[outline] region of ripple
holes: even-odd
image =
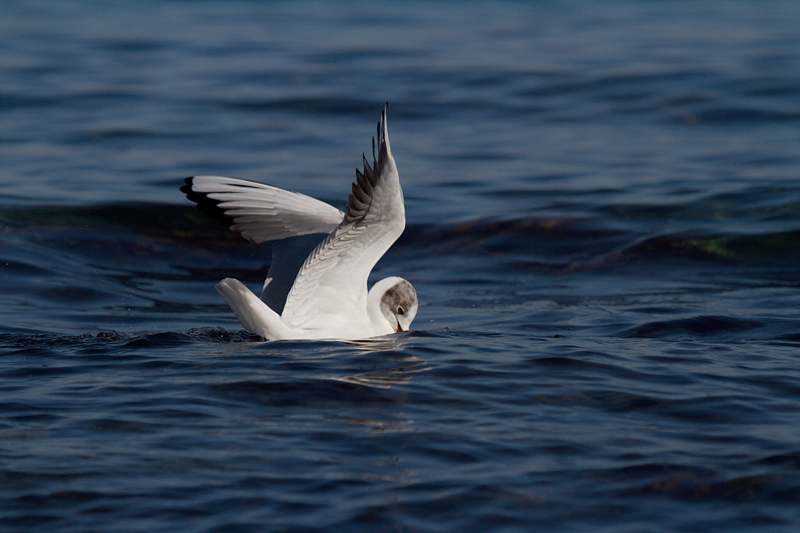
[[[665,321],[657,321],[640,325],[623,332],[623,336],[645,338],[658,338],[679,335],[686,335],[706,337],[711,336],[728,335],[734,333],[741,333],[764,326],[762,322],[733,317],[717,316],[699,316],[688,318]]]

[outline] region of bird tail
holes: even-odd
[[[233,311],[243,327],[249,332],[256,334],[271,340],[291,338],[291,332],[279,315],[269,307],[243,284],[238,280],[231,278],[226,278],[216,285],[216,289]]]

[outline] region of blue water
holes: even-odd
[[[151,2],[25,1],[0,5],[0,475],[0,531],[77,531],[392,531],[795,532],[800,522],[800,2],[614,2]],[[235,175],[302,192],[342,206],[386,100],[392,144],[405,193],[408,229],[374,271],[374,278],[400,274],[415,284],[422,303],[412,333],[361,343],[263,342],[243,331],[212,285],[228,275],[259,287],[270,253],[215,225],[178,192],[185,175]]]

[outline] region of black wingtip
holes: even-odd
[[[210,198],[204,193],[198,193],[193,190],[193,183],[194,177],[188,177],[184,179],[185,185],[181,186],[180,190],[184,193],[189,200],[195,203],[197,208],[208,215],[211,218],[217,221],[226,228],[230,228],[233,223],[232,219],[225,214],[225,210],[219,207],[220,202]]]
[[[180,191],[184,193],[188,197],[189,194],[192,193],[192,187],[193,177],[188,177],[184,179],[185,184],[180,187]]]

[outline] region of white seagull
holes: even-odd
[[[239,281],[229,277],[215,286],[246,330],[270,340],[303,339],[359,340],[408,330],[418,310],[417,294],[410,282],[398,277],[384,278],[367,291],[368,278],[374,266],[405,229],[404,201],[396,165],[390,149],[385,106],[379,124],[377,157],[373,138],[373,166],[363,156],[363,172],[357,170],[345,213],[328,204],[305,195],[254,182],[218,176],[196,176],[187,178],[181,190],[202,210],[245,238],[258,244],[272,240],[272,260],[260,299]]]

